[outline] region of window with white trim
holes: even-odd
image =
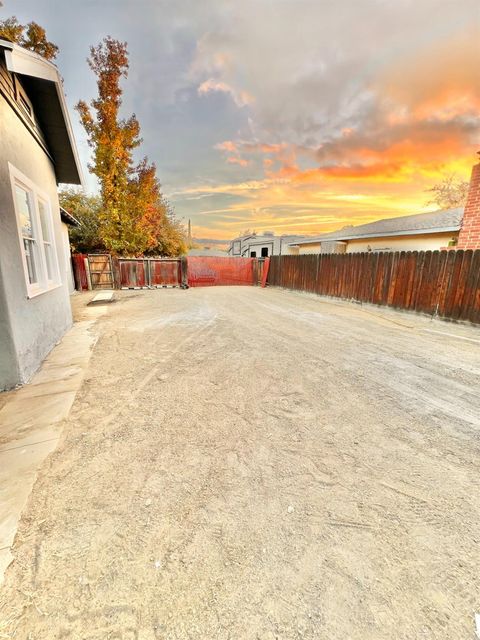
[[[48,203],[39,198],[37,200],[39,217],[40,217],[42,237],[43,241],[43,247],[45,258],[46,272],[47,280],[50,285],[56,283],[58,274],[56,268],[56,256],[50,211]]]
[[[27,178],[11,165],[9,164],[19,236],[28,295],[32,297],[60,285],[60,281],[50,202],[48,197]]]

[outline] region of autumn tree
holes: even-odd
[[[91,101],[91,107],[81,100],[76,107],[88,136],[88,141],[93,151],[93,163],[88,167],[99,179],[103,207],[100,216],[100,230],[107,249],[115,253],[123,253],[130,255],[141,253],[146,247],[139,233],[138,217],[130,209],[129,179],[133,169],[132,152],[140,143],[138,121],[134,115],[127,119],[120,118],[119,113],[122,102],[121,97],[120,79],[128,74],[128,54],[126,44],[108,37],[96,47],[91,47],[88,64],[97,77],[98,97]]]
[[[169,204],[162,195],[159,181],[156,175],[156,167],[144,158],[136,168],[135,176],[131,181],[132,208],[139,208],[136,214],[141,220],[141,226],[147,242],[144,255],[158,255],[171,256],[180,255],[186,252],[185,232],[183,227],[176,219],[174,213]]]
[[[70,242],[73,250],[82,253],[88,253],[106,250],[105,246],[100,236],[100,214],[102,206],[100,195],[88,195],[81,189],[72,187],[62,189],[59,193],[59,198],[60,204],[65,210],[73,215],[80,223],[80,227],[71,227],[69,231]]]
[[[172,256],[185,254],[188,250],[184,224],[177,218],[173,208],[170,203],[164,200],[168,222],[169,223],[160,237],[162,240],[162,244],[159,244],[160,251],[160,255]]]
[[[53,43],[47,40],[45,29],[33,21],[25,25],[20,24],[15,16],[13,16],[0,21],[0,38],[10,41],[38,54],[50,61],[56,58],[58,51],[58,47]]]
[[[469,182],[460,180],[454,174],[450,174],[441,179],[443,180],[426,191],[431,195],[429,200],[425,205],[435,205],[442,209],[446,209],[460,207],[466,204],[469,188]]]
[[[0,21],[0,38],[7,40],[11,42],[19,44],[21,41],[24,31],[25,27],[19,23],[16,17],[13,16]]]
[[[162,239],[165,234],[175,237],[178,230],[172,225],[160,189],[155,166],[145,158],[138,165],[134,165],[133,152],[141,143],[139,123],[135,115],[125,119],[120,117],[122,98],[121,79],[127,77],[129,68],[127,45],[108,36],[96,47],[91,48],[88,64],[97,77],[98,96],[88,105],[81,100],[76,107],[88,136],[89,144],[93,150],[93,161],[89,168],[97,177],[100,183],[102,206],[100,214],[100,235],[107,249],[113,253],[133,256],[154,251],[167,255],[167,243]],[[178,250],[182,248],[178,242]]]

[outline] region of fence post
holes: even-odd
[[[88,285],[85,266],[83,254],[73,254],[71,257],[73,268],[75,283],[76,290],[80,292],[87,289]]]
[[[117,256],[111,256],[112,277],[113,283],[113,289],[121,289],[121,275],[120,264],[119,260]]]
[[[263,268],[261,286],[263,288],[267,287],[266,286],[268,276],[270,261],[270,257],[266,257],[264,261]]]
[[[143,258],[146,263],[146,283],[149,288],[151,288],[151,259],[147,258]]]
[[[85,269],[87,281],[88,290],[92,290],[92,284],[90,270],[89,262],[88,257],[85,257],[84,260]]]
[[[180,258],[181,288],[185,289],[189,289],[188,280],[188,262],[187,257],[183,256]]]

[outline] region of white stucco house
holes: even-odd
[[[28,381],[51,349],[71,325],[72,321],[69,293],[72,285],[69,259],[67,262],[65,229],[62,225],[57,192],[58,183],[82,184],[80,164],[67,109],[61,78],[56,66],[39,56],[5,40],[0,40],[0,391]]]

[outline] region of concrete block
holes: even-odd
[[[114,301],[114,290],[106,290],[105,291],[101,291],[95,295],[93,299],[87,304],[91,305],[102,304],[106,304],[110,303]]]

